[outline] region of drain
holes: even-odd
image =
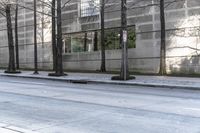
[[[78,84],[88,84],[88,81],[84,80],[72,80],[71,83]]]

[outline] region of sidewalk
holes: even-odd
[[[200,78],[179,77],[159,76],[149,76],[133,75],[137,78],[135,80],[123,81],[115,81],[111,80],[112,74],[106,74],[86,73],[68,73],[67,72],[68,76],[58,77],[49,77],[48,74],[49,72],[41,71],[40,70],[39,75],[34,75],[32,71],[22,71],[22,73],[20,74],[5,74],[3,70],[0,70],[0,76],[7,76],[16,77],[27,78],[42,79],[59,81],[63,81],[73,83],[101,84],[106,84],[125,85],[143,86],[154,87],[163,87],[170,88],[189,89],[199,89],[200,91]]]

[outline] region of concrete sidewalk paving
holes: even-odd
[[[5,76],[18,77],[25,78],[44,79],[49,80],[62,81],[74,83],[83,83],[108,84],[127,85],[147,86],[152,87],[163,87],[172,88],[191,89],[199,89],[200,91],[200,78],[180,77],[160,76],[149,76],[133,75],[137,78],[135,80],[121,81],[115,81],[111,80],[112,74],[107,74],[87,73],[68,73],[67,72],[68,76],[56,77],[49,77],[48,74],[49,72],[44,71],[40,71],[38,75],[34,75],[32,71],[22,71],[22,73],[18,74],[8,74],[1,70],[0,72],[0,76]]]

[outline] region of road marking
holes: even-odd
[[[7,129],[3,128],[0,128],[0,132],[3,133],[21,133],[23,132],[18,132]]]
[[[37,133],[39,132],[34,132],[34,131],[22,128],[14,126],[11,126],[4,128],[7,129],[11,131],[13,131],[17,133]]]
[[[26,83],[24,84],[34,84],[41,85],[45,85],[45,83],[32,82],[24,82],[14,81],[14,83],[18,83],[22,84]]]
[[[46,83],[42,83],[34,82],[30,82],[24,81],[26,82],[14,81],[2,81],[0,82],[13,83],[25,84],[29,84],[42,85],[46,85]]]
[[[187,110],[200,111],[200,108],[184,108]]]

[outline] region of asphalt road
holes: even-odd
[[[0,132],[3,133],[28,133],[31,131],[39,133],[200,133],[200,91],[175,89],[171,88],[159,88],[112,85],[92,84],[73,84],[61,82],[43,80],[0,77]]]

